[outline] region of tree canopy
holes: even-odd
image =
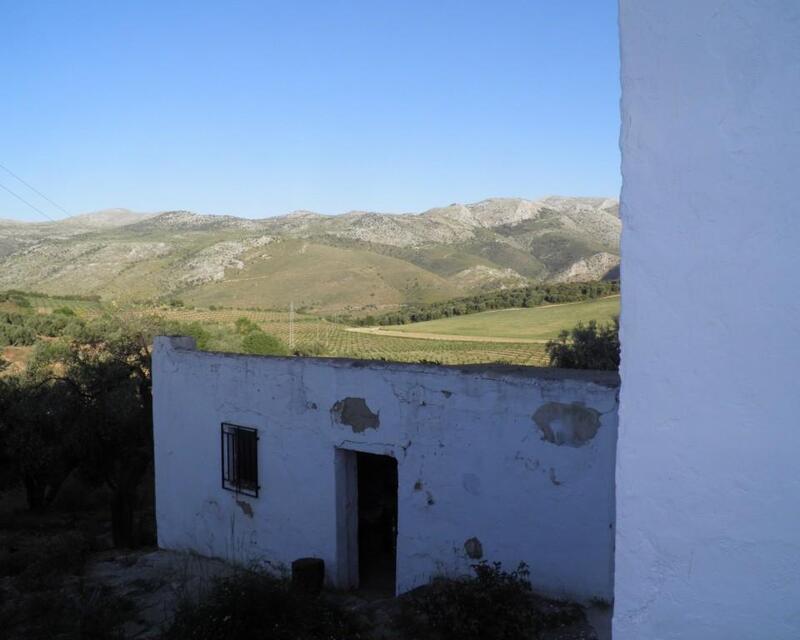
[[[561,332],[558,339],[548,343],[546,348],[550,359],[550,365],[555,367],[575,369],[618,370],[620,362],[619,318],[615,317],[613,323],[605,325],[598,325],[595,321],[591,321],[587,324],[579,323],[572,329]]]

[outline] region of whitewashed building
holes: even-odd
[[[619,450],[617,458],[617,526],[614,640],[795,640],[800,637],[800,382],[800,129],[800,4],[799,0],[622,0],[620,15],[622,66],[622,352]]]
[[[322,557],[329,584],[344,587],[382,588],[398,594],[428,581],[435,574],[465,574],[476,561],[500,561],[508,570],[527,562],[534,586],[551,594],[586,600],[613,599],[614,487],[618,381],[616,374],[494,366],[450,367],[332,359],[258,357],[195,351],[190,338],[157,338],[153,358],[157,525],[159,546],[234,560],[287,566],[299,557]]]

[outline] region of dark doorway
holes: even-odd
[[[396,576],[397,495],[398,487],[397,462],[393,457],[361,453],[357,453],[358,494],[358,533],[359,585],[361,589],[394,595]]]

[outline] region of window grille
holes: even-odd
[[[258,482],[258,437],[256,429],[225,423],[221,424],[221,453],[222,485],[225,489],[252,496],[257,497],[260,489]]]

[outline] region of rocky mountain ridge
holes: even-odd
[[[221,302],[276,307],[293,300],[316,309],[386,307],[465,294],[498,287],[519,286],[527,282],[595,280],[613,272],[618,263],[620,222],[615,199],[552,197],[542,199],[494,198],[470,204],[455,203],[418,213],[394,214],[358,210],[332,216],[303,210],[272,218],[254,219],[176,211],[142,214],[122,209],[100,211],[54,222],[26,223],[0,220],[0,288],[22,288],[47,292],[94,293],[107,297],[159,298],[177,295],[201,303],[221,298]]]

